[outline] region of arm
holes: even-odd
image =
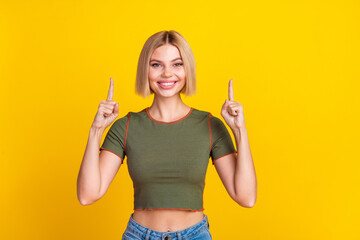
[[[115,154],[108,151],[101,151],[99,156],[99,147],[101,142],[101,138],[104,131],[105,130],[92,128],[90,130],[89,137],[85,152],[80,169],[77,181],[77,194],[79,202],[83,205],[87,205],[91,204],[95,202],[104,196],[110,184],[114,178],[121,165],[122,161],[120,157]]]
[[[240,128],[233,132],[236,142],[238,153],[236,159],[235,174],[234,178],[235,188],[235,194],[239,202],[244,203],[251,207],[253,207],[256,201],[257,195],[257,181],[256,176],[255,169],[252,157],[246,128]]]
[[[82,205],[87,205],[93,202],[95,202],[98,197],[99,193],[100,185],[100,178],[99,157],[98,150],[101,142],[101,138],[104,131],[100,129],[91,128],[90,131],[88,140],[85,152],[83,158],[78,176],[77,183],[77,193],[78,199]]]
[[[104,195],[120,166],[121,162],[120,156],[117,155],[108,151],[102,151],[99,157],[99,148],[104,131],[118,116],[119,111],[118,104],[112,100],[114,86],[112,77],[110,79],[110,85],[107,100],[105,101],[101,101],[99,105],[98,110],[93,123],[91,127],[87,144],[80,168],[77,180],[77,195],[79,202],[83,205],[92,204]]]
[[[227,155],[218,159],[214,163],[215,167],[225,187],[231,198],[242,206],[247,207],[253,207],[256,201],[257,195],[257,183],[254,165],[250,149],[246,128],[236,131],[232,131],[235,137],[237,150],[238,154],[233,154]]]
[[[254,165],[247,136],[247,132],[246,128],[236,131],[232,131],[235,137],[237,150],[238,154],[232,154],[226,155],[213,162],[220,178],[224,186],[232,199],[240,205],[244,207],[253,207],[256,201],[257,195],[257,183]]]
[[[257,195],[257,182],[254,165],[250,149],[247,132],[245,125],[242,105],[238,102],[234,101],[232,85],[232,80],[229,81],[229,100],[226,100],[222,108],[221,114],[225,121],[232,131],[236,142],[237,154],[226,155],[218,159],[214,163],[215,167],[226,189],[233,200],[234,200],[242,206],[247,207],[253,207],[256,201]]]

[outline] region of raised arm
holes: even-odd
[[[239,102],[234,101],[234,97],[232,85],[232,80],[230,80],[228,94],[230,100],[226,100],[221,110],[221,114],[227,124],[233,132],[236,142],[237,154],[230,154],[216,160],[214,164],[219,175],[225,187],[231,198],[237,202],[241,206],[250,208],[254,206],[257,196],[257,182],[254,164],[253,161],[244,120],[243,107]]]
[[[118,103],[112,101],[114,85],[112,77],[110,79],[110,85],[106,101],[101,101],[99,105],[98,110],[93,123],[90,129],[87,145],[85,151],[80,168],[77,180],[77,195],[79,202],[83,205],[88,205],[94,203],[104,195],[121,165],[121,158],[115,154],[108,151],[101,151],[99,156],[99,149],[101,142],[102,136],[106,128],[118,117],[119,113]]]

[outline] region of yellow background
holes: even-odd
[[[81,206],[76,197],[76,180],[88,137],[89,130],[101,100],[106,100],[110,76],[115,80],[114,100],[120,103],[120,118],[130,111],[139,111],[151,104],[152,97],[144,99],[135,94],[135,76],[138,57],[145,40],[156,31],[175,29],[185,37],[193,49],[197,66],[198,92],[194,97],[183,97],[185,103],[221,118],[220,109],[227,96],[227,83],[230,78],[234,78],[234,97],[242,104],[258,181],[258,197],[254,208],[241,207],[229,197],[214,167],[209,163],[204,194],[204,213],[209,216],[210,231],[215,239],[360,239],[359,216],[359,125],[360,1],[354,1],[176,1],[6,1],[0,2],[0,98],[1,102],[0,223],[0,239],[120,239],[133,208],[133,190],[126,164],[121,167],[105,196],[93,205]]]

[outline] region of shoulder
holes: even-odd
[[[124,122],[126,123],[129,119],[133,119],[144,118],[144,114],[146,114],[145,109],[142,110],[137,112],[133,112],[129,111],[126,115],[123,115],[123,117],[117,119],[114,123],[116,122],[118,124],[123,124]]]
[[[197,118],[202,119],[206,118],[212,126],[225,126],[222,120],[219,118],[213,115],[211,112],[197,109],[193,108],[193,110],[192,114],[194,118]]]
[[[194,108],[192,108],[192,113],[191,111],[192,118],[199,119],[209,119],[211,115],[211,113],[207,111],[201,110]]]
[[[210,120],[211,130],[215,135],[217,134],[221,134],[220,135],[228,131],[226,126],[222,120],[218,117],[214,116],[211,113],[210,117]]]
[[[127,120],[132,121],[130,122],[139,121],[146,119],[147,115],[146,117],[147,112],[146,114],[146,108],[143,109],[143,110],[135,112],[128,112],[127,116]]]
[[[144,112],[146,115],[146,113],[144,108],[143,110],[136,112],[129,111],[129,112],[116,120],[115,121],[113,124],[113,125],[121,127],[126,126],[129,122],[131,120],[133,121],[135,119],[144,118]]]
[[[210,120],[212,125],[224,125],[223,121],[219,118],[215,116],[214,117],[211,113]]]
[[[119,118],[114,121],[111,127],[112,130],[119,131],[126,131],[126,130],[128,127],[130,121],[133,122],[144,118],[144,116],[145,108],[144,110],[137,112],[132,112],[130,111],[126,114]]]
[[[121,125],[127,122],[129,114],[128,112],[127,114],[121,117],[116,120],[115,120],[114,124],[117,123],[115,124]]]
[[[128,121],[128,114],[125,115],[115,120],[111,126],[110,130],[111,129],[117,130],[120,129],[125,128]]]

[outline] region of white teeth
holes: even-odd
[[[175,84],[175,82],[171,82],[173,83],[159,83],[162,85],[167,86]]]

